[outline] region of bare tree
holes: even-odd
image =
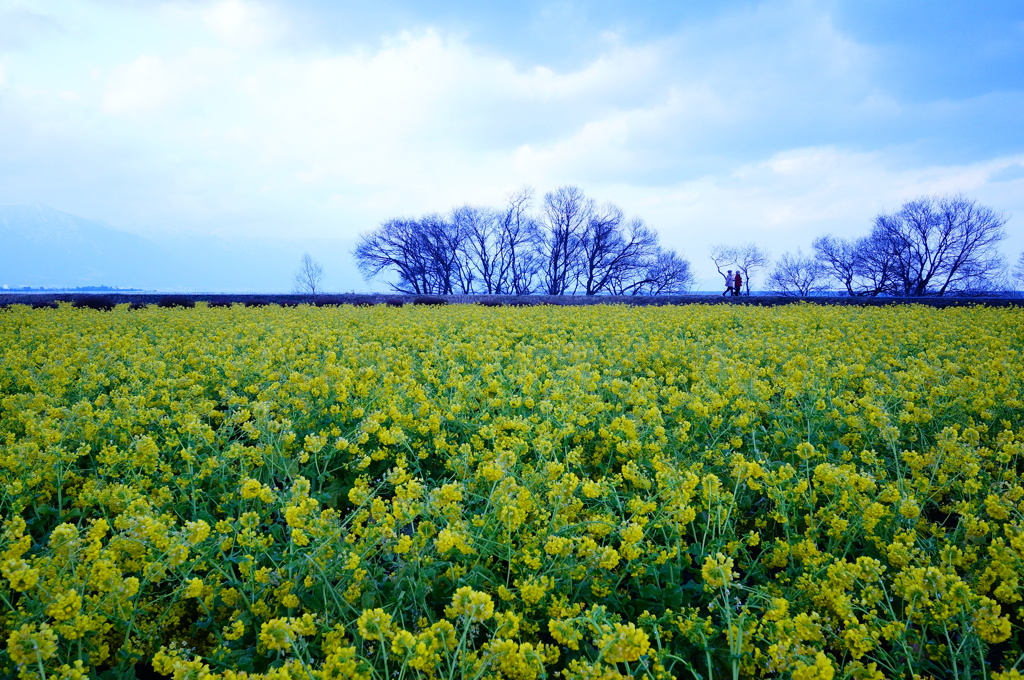
[[[494,293],[499,294],[527,295],[533,292],[536,281],[542,266],[543,235],[538,221],[528,213],[533,199],[533,189],[527,186],[510,195],[505,210],[499,215],[498,264]]]
[[[621,233],[622,211],[615,206],[608,204],[599,211],[594,210],[580,239],[580,264],[578,274],[579,280],[586,295],[594,295],[607,285],[608,276],[614,269],[613,261],[624,245]]]
[[[661,250],[649,265],[647,272],[647,277],[640,289],[640,293],[649,295],[672,294],[681,294],[689,292],[694,282],[694,275],[689,261],[673,250]]]
[[[799,248],[795,254],[784,253],[768,277],[768,286],[771,291],[788,296],[805,296],[827,289],[828,277],[828,272],[825,266],[816,258],[804,255]]]
[[[743,285],[749,296],[751,288],[751,279],[754,272],[766,268],[770,263],[770,258],[768,253],[752,243],[735,246],[729,246],[722,243],[711,247],[710,256],[720,275],[725,279],[727,274],[722,269],[731,267],[740,272],[743,280]],[[730,280],[727,285],[733,285]]]
[[[461,244],[463,265],[460,269],[459,283],[464,292],[472,292],[474,281],[479,281],[479,291],[492,295],[500,285],[501,269],[499,241],[501,235],[497,212],[486,208],[473,207],[468,205],[453,209],[450,220],[454,228],[462,234]]]
[[[621,282],[643,280],[649,266],[658,252],[657,235],[638,218],[631,220],[624,230],[622,226],[623,214],[616,206],[609,204],[599,212],[595,211],[588,225],[581,242],[581,265],[580,282],[585,295],[594,295],[612,290],[614,280]]]
[[[354,251],[357,265],[365,278],[369,279],[385,271],[390,271],[397,275],[397,281],[388,282],[392,289],[398,292],[420,294],[442,294],[465,293],[474,291],[475,274],[466,257],[464,226],[434,214],[417,219],[394,219],[384,223],[375,231],[361,236]]]
[[[816,258],[831,279],[833,279],[845,288],[848,294],[852,296],[862,294],[854,290],[855,283],[857,276],[857,258],[858,250],[855,242],[830,235],[826,235],[815,239],[812,245]]]
[[[709,256],[726,285],[727,289],[731,289],[733,285],[733,280],[731,275],[722,268],[733,267],[734,256],[732,248],[723,244],[718,244],[711,247]]]
[[[472,292],[473,284],[473,272],[463,258],[465,234],[462,230],[462,225],[456,224],[436,214],[431,214],[419,219],[420,245],[426,254],[429,281],[431,281],[433,290],[427,291],[443,295]]]
[[[891,290],[894,280],[893,264],[888,256],[887,245],[876,235],[849,240],[826,235],[815,240],[813,244],[816,259],[822,264],[831,279],[841,285],[850,296],[876,296]]]
[[[545,230],[543,245],[543,267],[541,273],[542,281],[546,294],[559,295],[576,292],[580,270],[580,252],[584,234],[594,214],[595,206],[593,200],[585,196],[582,190],[574,186],[565,186],[545,195],[543,214]]]
[[[544,220],[545,227],[543,283],[548,294],[582,293],[589,296],[624,290],[637,291],[642,289],[659,254],[657,234],[638,218],[626,220],[621,209],[610,203],[599,207],[578,188],[569,186],[545,195]]]
[[[528,212],[533,190],[527,187],[509,196],[508,205],[501,211],[485,208],[465,206],[452,211],[451,221],[461,233],[464,261],[470,275],[463,277],[466,282],[472,281],[474,291],[489,294],[527,294],[531,292],[537,272],[541,237],[536,221]]]
[[[296,290],[300,293],[315,295],[320,291],[320,285],[324,276],[324,269],[308,252],[303,254],[299,268],[295,275]]]
[[[689,261],[674,251],[657,248],[655,253],[645,263],[644,269],[632,278],[620,278],[616,276],[612,278],[610,290],[614,295],[651,295],[682,294],[688,292],[692,286],[694,277]]]
[[[397,276],[397,282],[389,282],[390,287],[397,292],[420,294],[436,293],[430,273],[429,259],[423,247],[423,238],[418,221],[407,219],[393,219],[384,223],[375,231],[361,236],[353,253],[358,267],[367,280],[385,271],[393,271]]]
[[[751,291],[751,280],[754,272],[768,267],[770,263],[770,257],[768,252],[763,250],[751,242],[736,247],[735,265],[742,274],[744,287],[748,296]]]
[[[1007,217],[960,195],[924,197],[905,203],[897,213],[877,215],[871,236],[874,247],[881,251],[892,272],[891,294],[906,296],[946,295],[992,290],[1005,267],[1005,261],[995,248],[1005,236],[1004,227]]]
[[[1020,286],[1024,285],[1024,252],[1022,252],[1013,270],[1013,280],[1016,286],[1018,286],[1018,291]]]

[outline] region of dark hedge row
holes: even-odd
[[[270,305],[293,306],[304,304],[319,306],[351,305],[356,306],[386,305],[391,306],[420,305],[471,304],[495,306],[622,304],[646,306],[701,304],[729,304],[774,306],[805,302],[826,305],[878,306],[897,304],[916,304],[939,308],[978,305],[997,307],[1024,305],[1024,297],[927,297],[913,298],[828,296],[796,297],[765,295],[726,297],[718,295],[642,296],[557,296],[537,295],[521,296],[465,295],[439,296],[376,294],[330,294],[312,295],[290,294],[137,294],[125,293],[111,294],[66,293],[62,294],[0,294],[0,308],[15,304],[29,305],[35,308],[56,308],[59,303],[71,303],[74,307],[107,310],[119,304],[127,304],[133,309],[149,306],[193,308],[197,302],[204,302],[212,307],[239,304],[251,307]]]

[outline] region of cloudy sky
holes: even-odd
[[[569,183],[645,219],[660,232],[664,244],[684,252],[711,287],[707,249],[713,243],[757,242],[775,255],[802,247],[822,233],[865,234],[874,215],[922,194],[961,192],[1011,216],[1004,251],[1013,261],[1024,248],[1024,8],[1020,0],[792,0],[703,2],[392,0],[171,0],[0,0],[0,203],[40,203],[137,233],[352,239],[390,217],[446,210],[459,203],[499,205],[508,193],[528,183],[542,193]],[[348,271],[334,285],[354,288],[359,277]]]

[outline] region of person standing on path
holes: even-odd
[[[733,295],[742,295],[742,279],[741,274],[738,269],[735,274],[733,290]]]
[[[728,271],[725,277],[726,289],[721,295],[725,296],[731,293],[735,295],[733,288],[734,279],[732,270],[728,270]]]

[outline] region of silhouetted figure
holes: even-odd
[[[742,295],[742,279],[740,271],[737,270],[734,278],[733,295]]]
[[[729,293],[735,294],[734,291],[733,286],[735,279],[734,279],[732,270],[728,270],[725,279],[726,288],[722,295],[725,296],[731,294]]]

